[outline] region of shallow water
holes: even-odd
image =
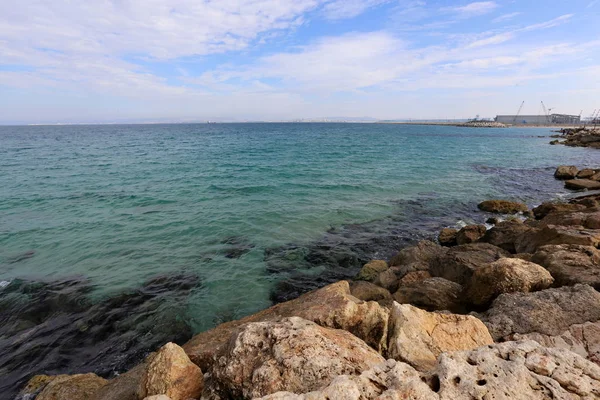
[[[386,257],[417,238],[430,236],[441,227],[464,220],[485,218],[475,210],[478,200],[503,196],[534,204],[566,193],[552,175],[557,164],[600,165],[600,151],[549,145],[549,129],[493,129],[367,124],[193,124],[189,125],[61,126],[0,127],[0,377],[0,388],[5,389],[33,372],[98,371],[105,375],[125,367],[159,344],[148,337],[181,341],[220,322],[238,318],[331,281],[353,275],[364,259]],[[77,348],[54,338],[80,337]],[[113,319],[97,319],[112,309],[123,310]],[[122,337],[117,360],[111,338]],[[33,356],[26,344],[36,341],[40,353]],[[95,327],[103,334],[84,335]],[[43,303],[43,310],[32,306]]]

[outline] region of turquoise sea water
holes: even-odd
[[[476,203],[486,198],[505,197],[527,201],[531,205],[566,193],[551,176],[557,164],[600,166],[600,151],[548,145],[550,129],[491,129],[371,124],[180,124],[168,125],[57,126],[0,127],[0,283],[0,300],[10,287],[21,281],[45,282],[78,277],[86,281],[85,297],[91,305],[135,289],[160,274],[181,274],[199,279],[174,305],[166,299],[151,318],[175,317],[196,332],[210,328],[222,320],[240,317],[271,305],[270,293],[284,275],[269,272],[265,259],[269,249],[292,245],[301,248],[318,242],[328,233],[347,226],[368,226],[361,234],[378,234],[402,220],[402,235],[409,226],[439,213],[452,218],[453,207],[477,220]],[[23,307],[23,292],[0,305],[5,320]],[[432,231],[447,224],[447,220],[427,223]],[[33,329],[36,322],[21,329]]]

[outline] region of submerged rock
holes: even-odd
[[[538,400],[553,399],[595,399],[600,397],[600,367],[567,350],[543,347],[532,341],[502,343],[481,347],[474,350],[445,353],[440,356],[434,368],[429,373],[420,373],[405,363],[390,360],[367,371],[358,376],[339,376],[328,386],[317,391],[305,394],[279,393],[265,397],[261,400],[328,400],[332,399],[363,400],[387,399],[445,400],[498,399],[534,399]]]
[[[454,312],[464,312],[464,303],[462,297],[463,287],[459,284],[447,280],[442,278],[429,278],[399,287],[393,296],[394,300],[401,304],[410,304],[428,311],[435,311],[448,310]]]
[[[600,251],[594,247],[590,246],[572,245],[549,245],[540,247],[532,257],[532,261],[541,265],[551,273],[555,280],[555,286],[563,286],[574,285],[578,283],[588,284],[600,291]]]
[[[329,384],[337,375],[358,374],[385,361],[383,357],[355,336],[343,330],[324,328],[312,322],[296,317],[276,321],[249,323],[232,336],[227,346],[222,348],[212,369],[205,396],[212,397],[250,399],[281,391],[308,392]]]
[[[567,330],[571,325],[600,320],[600,293],[587,285],[577,285],[570,287],[563,287],[555,289],[548,289],[531,293],[511,293],[503,294],[495,299],[488,311],[481,314],[476,314],[487,326],[492,337],[497,340],[516,333],[526,334],[535,332],[551,336],[558,335]]]
[[[430,313],[411,306],[394,303],[391,313],[388,340],[388,357],[400,361],[406,362],[419,371],[428,371],[434,367],[438,356],[444,352],[462,350],[468,350],[494,343],[485,325],[475,317],[462,315]]]
[[[252,322],[274,321],[284,317],[296,316],[316,323],[321,326],[346,330],[364,341],[377,351],[381,352],[385,350],[386,344],[389,311],[374,302],[364,302],[351,295],[349,283],[345,281],[341,281],[306,294],[292,301],[282,303],[242,319],[221,324],[215,328],[197,335],[183,346],[192,361],[201,367],[204,372],[210,370],[215,356],[227,343],[232,334],[242,325]]]
[[[564,180],[569,179],[573,179],[577,176],[578,172],[578,168],[575,166],[558,166],[554,174],[554,178]]]
[[[528,212],[528,207],[523,203],[504,200],[488,200],[481,202],[478,206],[478,208],[483,211],[494,213],[505,214],[515,214],[521,212]]]
[[[473,243],[450,248],[445,255],[434,260],[431,265],[429,270],[432,276],[441,277],[460,284],[465,284],[470,280],[475,270],[483,267],[503,257],[508,257],[509,253],[498,247],[485,243]]]
[[[486,266],[474,271],[473,275],[466,288],[466,295],[470,302],[477,306],[486,305],[499,295],[503,293],[522,292],[530,292],[545,289],[551,286],[554,280],[550,273],[540,265],[514,258],[502,258]]]

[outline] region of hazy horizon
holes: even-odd
[[[77,4],[63,0],[51,2],[25,1],[0,5],[0,124],[161,123],[200,122],[289,121],[339,118],[343,119],[402,120],[463,119],[516,113],[522,101],[526,102],[521,114],[542,114],[541,101],[553,112],[589,117],[600,105],[597,94],[600,90],[600,0],[550,1],[501,1],[285,0],[153,1],[91,1]]]

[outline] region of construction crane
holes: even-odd
[[[519,116],[523,108],[525,101],[523,101],[520,106],[512,122],[514,124],[516,123],[517,119]]]
[[[550,116],[549,112],[546,108],[544,103],[541,100],[541,105],[543,110],[546,117],[547,123],[550,123]]]

